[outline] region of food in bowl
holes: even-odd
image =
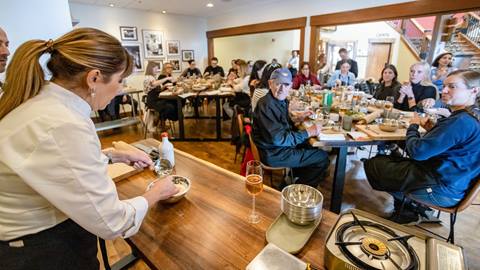
[[[381,123],[379,125],[379,129],[386,132],[394,132],[398,129],[400,125],[398,120],[392,119],[383,119]]]

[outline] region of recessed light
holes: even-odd
[[[167,12],[164,10],[162,10],[162,14],[166,14]]]
[[[206,7],[210,8],[214,7],[214,4],[213,3],[209,3],[205,5],[207,6]]]
[[[109,4],[110,7],[114,7],[115,5],[112,3]]]

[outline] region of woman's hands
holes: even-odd
[[[150,189],[143,194],[143,196],[147,201],[150,208],[152,206],[159,201],[165,200],[171,197],[179,192],[178,188],[173,184],[171,175],[166,177],[158,180],[152,185]]]
[[[104,154],[110,157],[113,163],[117,163],[121,162],[134,167],[136,169],[140,169],[148,167],[153,165],[152,161],[148,154],[124,142],[113,142],[114,147],[103,150]]]

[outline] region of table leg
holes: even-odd
[[[220,98],[217,94],[217,96],[215,96],[216,106],[216,130],[217,140],[221,140],[222,137],[221,132],[221,123],[222,115]]]
[[[182,107],[182,99],[179,97],[177,97],[177,110],[178,114],[179,130],[179,138],[180,140],[184,140],[185,138],[184,117]]]
[[[342,202],[343,192],[345,177],[346,163],[348,146],[342,146],[338,148],[338,152],[335,167],[334,178],[333,176],[332,190],[330,206],[330,210],[335,213],[340,213],[341,209]]]

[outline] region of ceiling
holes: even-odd
[[[114,7],[123,8],[128,8],[142,10],[146,11],[161,12],[164,10],[171,14],[178,14],[203,17],[211,17],[217,15],[233,12],[238,9],[269,3],[282,1],[284,0],[69,0],[69,2],[93,5],[108,6],[114,3]],[[205,7],[207,3],[213,3],[215,7],[209,8]]]

